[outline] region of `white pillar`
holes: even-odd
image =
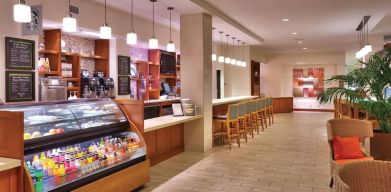
[[[203,117],[201,119],[185,123],[184,132],[185,151],[191,151],[204,152],[212,148],[212,63],[211,59],[212,49],[212,18],[209,14],[203,13],[199,13],[195,14],[191,14],[181,15],[180,20],[180,24],[181,70],[181,94],[182,98],[189,98],[194,104],[199,106],[199,110]]]

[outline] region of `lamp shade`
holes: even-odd
[[[237,60],[233,58],[232,57],[231,62],[232,65],[236,65],[237,61]]]
[[[212,53],[212,61],[217,61],[217,55],[214,53]]]
[[[15,22],[26,23],[31,22],[32,18],[31,13],[31,7],[27,5],[23,4],[15,4],[13,8],[13,12],[14,20]]]
[[[158,39],[154,38],[156,37],[151,37],[153,38],[149,39],[149,49],[158,49]]]
[[[242,61],[241,60],[237,60],[236,65],[238,66],[242,66]]]
[[[220,63],[224,63],[225,58],[223,57],[225,56],[219,56],[218,59],[219,64]]]
[[[63,31],[66,32],[76,32],[77,30],[77,20],[75,18],[68,16],[63,18],[63,25],[62,23]]]
[[[112,32],[111,27],[110,27],[105,24],[104,25],[100,27],[100,38],[103,39],[111,39],[112,35]]]
[[[372,46],[369,44],[367,44],[364,48],[364,49],[366,53],[367,54],[371,52],[372,52]]]
[[[175,45],[171,40],[167,45],[167,51],[170,52],[175,52],[176,50]]]
[[[137,43],[137,34],[132,31],[128,33],[127,36],[127,44],[130,45],[136,45]]]
[[[240,64],[242,64],[242,67],[246,67],[247,65],[248,64],[244,61]]]
[[[225,59],[225,63],[228,64],[232,63],[231,62],[231,61],[230,57],[226,57]]]

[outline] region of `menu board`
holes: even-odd
[[[31,70],[35,70],[35,42],[30,40],[21,39],[9,37],[5,37],[5,45],[6,55],[5,53],[6,61],[6,69]]]
[[[118,95],[126,95],[130,94],[130,80],[129,76],[118,76]]]
[[[121,75],[130,75],[130,57],[126,56],[123,56],[119,55],[118,58],[118,74]]]
[[[6,102],[11,102],[30,101],[34,101],[35,99],[35,72],[31,72],[11,71],[6,71]]]

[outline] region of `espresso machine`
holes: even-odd
[[[113,78],[102,78],[104,83],[103,86],[104,84],[104,88],[103,90],[104,96],[109,98],[113,98],[115,97],[114,90],[114,82]]]
[[[81,88],[82,96],[84,98],[107,98],[105,97],[113,98],[115,97],[114,90],[114,82],[113,78],[107,78],[103,77],[103,73],[101,72],[94,72],[93,77],[89,77],[89,75],[86,75],[82,74],[81,83],[82,90]]]

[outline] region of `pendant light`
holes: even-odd
[[[230,35],[228,33],[226,36],[227,42],[226,40],[227,50],[226,56],[227,55],[225,58],[225,64],[230,64],[231,60],[231,58],[229,56],[229,41],[228,40]]]
[[[372,46],[373,45],[369,44],[368,39],[368,21],[366,24],[366,44],[364,48],[366,54],[370,53],[371,51],[372,53]]]
[[[107,21],[107,7],[106,0],[105,1],[105,21],[103,25],[103,26],[100,27],[100,38],[103,39],[111,39],[112,35],[112,32],[111,27],[108,26]]]
[[[153,14],[153,33],[151,39],[149,39],[149,49],[157,49],[158,47],[158,40],[155,36],[155,28],[154,23],[155,25],[155,17],[154,12],[155,8],[155,4],[157,0],[149,0],[152,2]]]
[[[68,13],[67,17],[64,17],[63,20],[63,25],[62,23],[63,31],[66,32],[76,32],[77,30],[77,22],[75,18],[73,18],[71,12],[70,13],[71,4],[70,0],[68,0]]]
[[[224,63],[225,57],[224,59],[223,52],[224,54],[223,46],[223,42],[222,38],[223,34],[223,31],[218,32],[220,33],[220,45],[221,49],[220,50],[221,54],[218,58],[218,62],[220,63]]]
[[[237,60],[235,58],[235,47],[236,49],[235,44],[235,39],[237,38],[233,37],[232,36],[233,48],[231,62],[232,65],[236,65]]]
[[[130,31],[127,35],[127,44],[130,45],[136,45],[137,43],[137,35],[134,31],[133,26],[133,0],[131,0],[131,27]]]
[[[17,22],[22,23],[26,23],[31,22],[32,18],[31,13],[31,7],[28,5],[26,5],[24,0],[19,0],[19,3],[14,5],[13,8],[13,13],[14,21]]]
[[[238,50],[238,57],[236,64],[237,66],[241,66],[242,65],[242,61],[239,59],[240,57],[240,44],[241,40],[237,40]]]
[[[167,45],[167,51],[170,52],[174,52],[176,51],[175,46],[175,45],[172,40],[172,28],[171,24],[172,20],[172,10],[175,8],[171,7],[166,8],[169,10],[170,16],[170,40],[168,44]]]
[[[215,36],[214,32],[216,28],[213,27],[212,30],[212,61],[216,61],[217,60],[217,56],[215,51],[215,47],[214,34]]]
[[[242,46],[243,50],[243,59],[242,64],[241,62],[242,67],[246,67],[247,65],[245,55],[245,42],[242,42],[243,48]]]

